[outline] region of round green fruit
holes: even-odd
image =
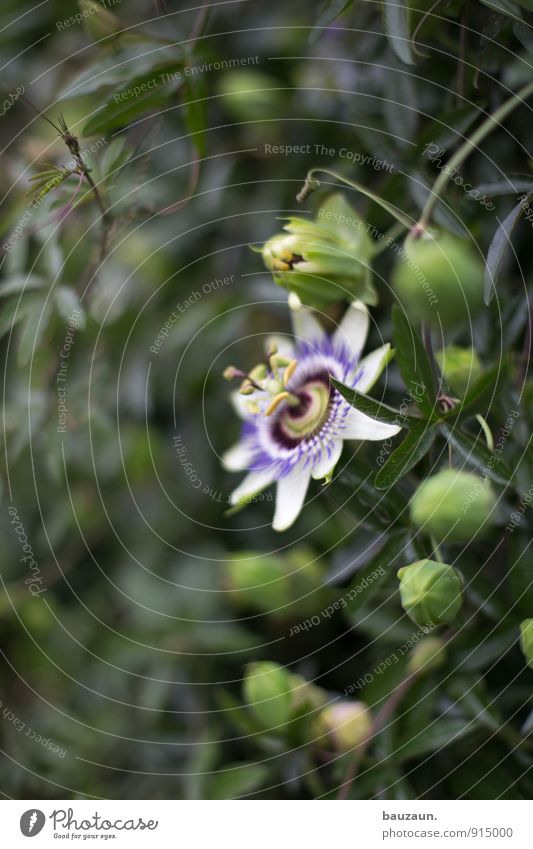
[[[450,565],[426,559],[414,563],[399,570],[398,575],[400,582],[400,593],[402,606],[410,618],[421,627],[435,627],[442,624],[449,624],[455,619],[462,605],[462,580],[458,571]]]
[[[415,526],[436,538],[437,542],[467,541],[489,528],[491,514],[495,505],[495,497],[488,481],[480,478],[476,474],[450,469],[445,469],[423,481],[417,489],[410,502],[410,517]]]
[[[437,352],[435,358],[442,372],[444,378],[448,384],[452,392],[462,398],[479,378],[482,372],[482,366],[476,352],[473,348],[465,348],[452,345]]]
[[[327,707],[318,715],[318,733],[323,733],[326,738],[319,742],[330,743],[336,751],[345,752],[352,750],[366,739],[370,733],[373,722],[371,714],[365,702],[351,701],[331,705]]]
[[[425,321],[437,327],[450,328],[470,322],[482,305],[483,282],[484,268],[480,258],[470,243],[456,236],[446,233],[425,233],[418,235],[411,235],[407,237],[398,255],[392,278],[393,286],[411,321]]]

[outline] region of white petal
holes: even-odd
[[[297,467],[277,483],[276,506],[272,528],[277,531],[283,531],[290,527],[298,516],[303,506],[311,475],[309,468]]]
[[[237,443],[223,454],[221,460],[223,467],[228,471],[242,471],[248,469],[255,452],[251,442],[248,440],[244,440]]]
[[[337,439],[328,445],[329,449],[329,454],[326,447],[324,445],[322,456],[318,462],[318,463],[313,466],[311,472],[313,479],[318,480],[326,477],[332,472],[341,456],[343,445],[342,439]]]
[[[398,426],[380,422],[352,408],[349,412],[342,433],[343,439],[373,440],[374,441],[387,439],[397,434],[402,429]]]
[[[317,343],[321,341],[325,335],[325,331],[310,309],[302,305],[299,299],[293,299],[289,298],[289,304],[291,308],[292,321],[295,338],[297,342],[304,342]]]
[[[235,410],[241,419],[246,420],[251,420],[258,414],[250,412],[247,405],[259,399],[264,398],[264,393],[259,391],[254,392],[250,395],[243,395],[237,390],[231,393],[231,400]]]
[[[367,393],[374,385],[392,356],[392,353],[389,342],[374,351],[362,359],[358,365],[357,371],[363,371],[355,387],[358,392]]]
[[[338,327],[333,335],[334,342],[341,342],[347,348],[354,358],[359,357],[364,347],[368,333],[369,323],[369,315],[366,307],[361,301],[353,301],[346,311]]]
[[[261,471],[254,471],[249,473],[235,490],[230,494],[230,504],[236,504],[243,500],[248,500],[263,490],[272,483],[275,477],[272,469],[270,467]]]
[[[289,359],[293,359],[295,356],[295,348],[290,338],[290,337],[278,334],[272,334],[267,337],[266,344],[266,350],[268,351],[273,345],[277,346],[278,354]]]

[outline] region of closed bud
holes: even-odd
[[[372,726],[372,716],[366,704],[358,701],[347,701],[327,706],[319,715],[317,719],[317,733],[323,735],[318,741],[320,745],[331,745],[336,751],[343,752],[350,751],[359,745],[369,736]]]
[[[429,233],[408,235],[397,258],[392,278],[392,285],[412,321],[426,321],[435,326],[452,327],[470,322],[482,305],[483,281],[484,268],[480,256],[469,242],[449,233]]]
[[[464,348],[457,346],[450,346],[436,353],[435,357],[445,380],[454,394],[462,398],[482,374],[482,366],[476,352],[473,348]]]
[[[533,669],[533,618],[529,618],[521,623],[520,628],[521,634],[520,645],[525,658],[528,665]]]
[[[435,627],[442,624],[449,624],[455,619],[462,605],[462,580],[458,571],[449,565],[426,559],[414,563],[399,570],[398,575],[400,582],[400,593],[402,606],[410,618],[421,627]]]
[[[490,527],[491,514],[495,505],[495,497],[489,482],[472,473],[449,469],[445,469],[429,477],[420,484],[411,500],[410,507],[411,519],[415,525],[426,533],[433,535],[438,542],[468,541]]]
[[[335,301],[356,298],[366,303],[376,303],[376,294],[370,280],[369,267],[372,244],[366,226],[339,193],[330,197],[319,210],[313,221],[296,217],[289,218],[284,228],[286,232],[275,235],[264,244],[262,254],[265,265],[273,273],[275,282],[292,292],[297,294],[301,301],[311,307],[323,307]]]
[[[409,655],[407,667],[410,673],[427,673],[440,667],[445,661],[445,654],[443,641],[436,637],[427,637],[415,646]]]
[[[247,666],[244,682],[244,697],[247,704],[252,710],[259,724],[265,729],[275,730],[289,721],[292,710],[293,697],[292,692],[293,684],[290,673],[284,668],[275,662],[262,661],[252,663]]]
[[[89,36],[96,42],[115,34],[119,32],[121,28],[120,20],[113,14],[103,7],[98,0],[78,0],[78,4],[83,17],[83,25]]]

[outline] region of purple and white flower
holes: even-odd
[[[332,336],[328,335],[309,309],[303,307],[295,295],[289,297],[294,329],[295,345],[285,337],[270,337],[266,363],[256,366],[248,375],[230,367],[225,376],[243,378],[240,391],[233,394],[233,403],[244,422],[239,442],[223,456],[223,466],[230,471],[249,471],[230,497],[231,504],[247,503],[257,494],[276,481],[277,487],[273,529],[281,531],[292,525],[302,509],[311,478],[329,481],[340,458],[344,440],[386,440],[399,432],[400,427],[379,422],[352,408],[331,384],[330,376],[363,393],[367,393],[377,380],[392,355],[390,345],[386,344],[366,356],[361,356],[368,332],[369,318],[367,308],[359,300],[352,303]]]

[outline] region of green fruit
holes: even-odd
[[[78,4],[83,17],[83,25],[90,37],[97,42],[119,32],[121,28],[120,20],[114,15],[108,11],[96,0],[78,0]]]
[[[457,346],[449,346],[436,353],[435,357],[443,375],[451,390],[460,397],[464,396],[482,374],[482,366],[477,354],[473,348],[464,348]]]
[[[522,651],[528,665],[533,668],[533,618],[528,619],[523,621],[520,626],[521,636],[520,643]]]
[[[449,469],[445,469],[423,481],[417,489],[411,500],[410,507],[411,520],[415,525],[426,533],[434,536],[438,542],[467,541],[489,527],[491,513],[495,504],[495,497],[488,481],[479,478],[476,474]]]
[[[292,711],[293,701],[293,681],[290,673],[280,665],[274,662],[263,661],[250,664],[247,668],[243,686],[245,702],[253,711],[260,725],[265,729],[275,729],[286,724],[289,720]]]
[[[470,243],[448,233],[432,234],[426,233],[419,236],[408,236],[399,252],[392,278],[393,287],[412,321],[426,321],[435,326],[452,327],[469,322],[482,306],[483,280],[484,269],[480,258]]]
[[[345,702],[331,705],[323,710],[320,714],[317,721],[318,733],[322,732],[324,736],[318,743],[322,744],[332,744],[336,751],[346,752],[352,750],[367,738],[372,728],[372,716],[365,702]]]
[[[240,121],[251,121],[269,118],[278,113],[284,99],[284,95],[280,88],[280,84],[278,80],[259,71],[248,69],[236,69],[224,74],[221,78],[218,89],[222,98],[221,102],[224,108]]]
[[[414,647],[409,656],[407,665],[409,673],[426,673],[438,668],[445,662],[445,654],[443,641],[436,637],[427,637]]]
[[[426,559],[414,563],[399,570],[398,575],[400,582],[400,593],[402,606],[410,618],[421,627],[435,627],[442,624],[448,624],[454,620],[462,605],[462,580],[458,571],[453,566]]]

